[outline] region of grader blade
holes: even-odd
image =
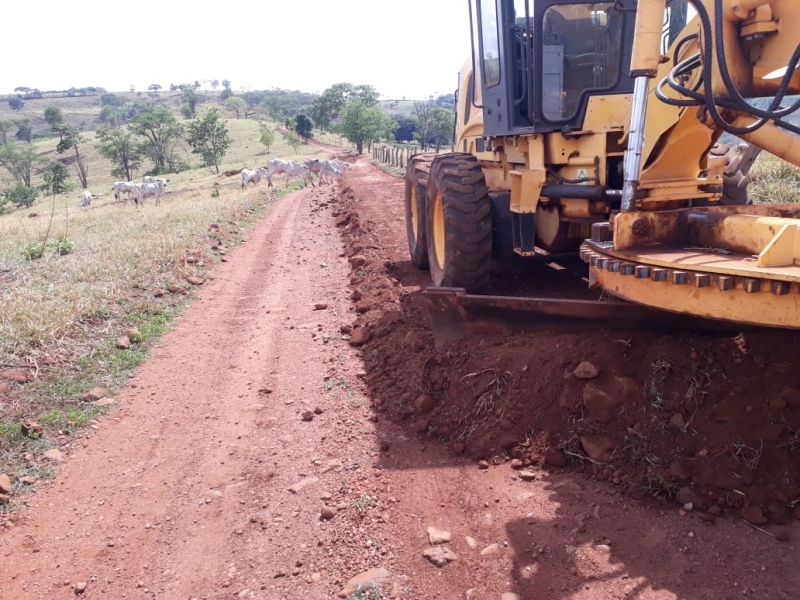
[[[603,329],[607,330],[665,332],[693,331],[714,334],[735,334],[753,329],[734,324],[663,311],[646,306],[622,301],[597,301],[556,298],[510,297],[467,294],[464,288],[429,287],[421,294],[429,314],[436,347],[468,337],[506,332],[555,330],[562,332]]]

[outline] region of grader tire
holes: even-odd
[[[427,193],[427,184],[431,163],[436,154],[417,154],[410,159],[406,169],[405,180],[405,214],[407,234],[410,258],[413,265],[421,270],[428,270],[429,264],[425,220],[425,209]]]
[[[492,261],[492,217],[491,202],[481,165],[473,155],[461,153],[439,155],[433,162],[427,188],[427,206],[426,217],[428,254],[433,284],[439,287],[462,287],[471,292],[478,291],[488,283]]]

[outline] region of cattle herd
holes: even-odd
[[[344,161],[336,160],[310,159],[301,164],[291,160],[270,159],[267,166],[254,170],[244,168],[241,172],[241,186],[243,190],[250,183],[257,184],[266,178],[269,187],[273,186],[272,177],[278,175],[286,175],[285,184],[287,188],[290,181],[296,178],[304,186],[309,183],[314,186],[312,175],[316,175],[320,185],[331,183],[332,179],[340,176],[350,165]]]
[[[310,159],[301,164],[291,160],[271,159],[266,166],[253,170],[245,168],[241,170],[241,188],[245,189],[249,183],[256,185],[266,178],[269,187],[273,186],[272,178],[277,175],[286,175],[285,184],[287,188],[291,180],[296,179],[304,186],[309,183],[314,187],[313,176],[316,175],[319,185],[330,184],[334,178],[338,178],[351,165],[347,162],[336,160]],[[149,197],[153,197],[157,206],[166,192],[167,179],[149,176],[144,176],[141,183],[125,181],[116,182],[111,186],[116,200],[133,200],[138,208]],[[97,195],[93,194],[88,189],[83,191],[80,197],[79,207],[88,207]]]

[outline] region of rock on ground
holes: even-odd
[[[443,546],[434,546],[436,547],[428,548],[423,551],[423,556],[429,560],[432,563],[438,567],[442,567],[451,562],[457,560],[457,555],[448,548]]]
[[[444,530],[440,530],[434,527],[428,527],[427,529],[429,541],[430,544],[434,545],[446,543],[451,541],[451,532]]]
[[[581,362],[578,366],[573,372],[574,376],[579,379],[592,379],[598,376],[599,370],[592,363],[588,362]]]

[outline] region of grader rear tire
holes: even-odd
[[[475,157],[469,154],[455,153],[438,156],[433,162],[427,188],[427,207],[426,215],[428,254],[433,284],[439,287],[462,287],[471,292],[478,291],[488,283],[492,259],[492,217],[491,202],[481,165]]]
[[[425,219],[425,209],[427,193],[427,185],[431,164],[436,154],[420,154],[412,157],[407,166],[405,177],[405,210],[408,242],[411,261],[414,266],[421,270],[427,270],[429,266]]]

